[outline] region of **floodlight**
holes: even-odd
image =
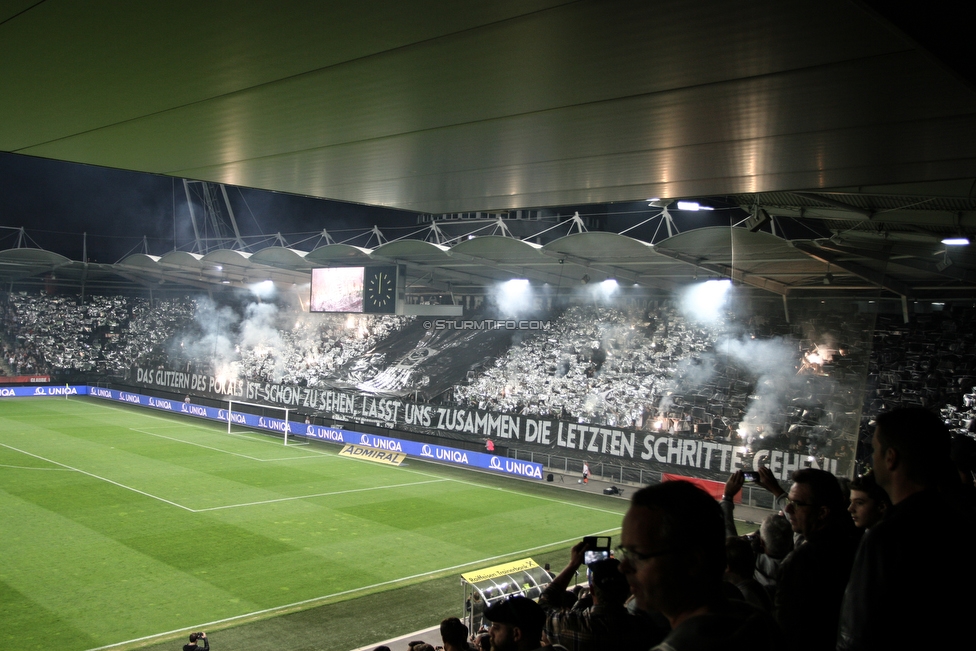
[[[966,246],[970,244],[970,240],[965,236],[950,236],[952,237],[947,237],[941,240],[944,245],[951,246]]]
[[[722,310],[728,299],[728,293],[732,286],[730,279],[723,279],[719,280],[710,280],[689,286],[682,294],[681,308],[684,313],[695,321],[714,321],[719,318]]]

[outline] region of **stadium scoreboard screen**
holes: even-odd
[[[394,265],[375,266],[314,268],[312,272],[310,302],[310,312],[393,314],[397,312],[397,300],[399,285],[398,267]]]

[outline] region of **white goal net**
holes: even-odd
[[[288,408],[278,407],[234,400],[229,400],[227,410],[227,433],[231,435],[249,433],[256,431],[281,437],[285,445],[308,445],[309,441],[305,437],[293,435],[289,416],[291,412]]]

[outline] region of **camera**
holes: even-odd
[[[759,473],[755,471],[743,471],[744,482],[749,483],[759,483]]]

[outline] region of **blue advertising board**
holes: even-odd
[[[87,395],[89,387],[76,385],[56,386],[44,385],[46,386],[14,387],[4,387],[0,388],[0,397],[38,397],[78,395]]]
[[[84,395],[222,422],[230,421],[239,425],[298,436],[338,443],[346,443],[399,452],[414,457],[538,480],[543,480],[543,465],[538,463],[517,460],[490,454],[358,432],[341,428],[331,428],[233,411],[229,413],[227,409],[199,405],[99,387],[79,386],[44,386],[40,387],[13,387],[0,389],[0,397],[23,397]]]

